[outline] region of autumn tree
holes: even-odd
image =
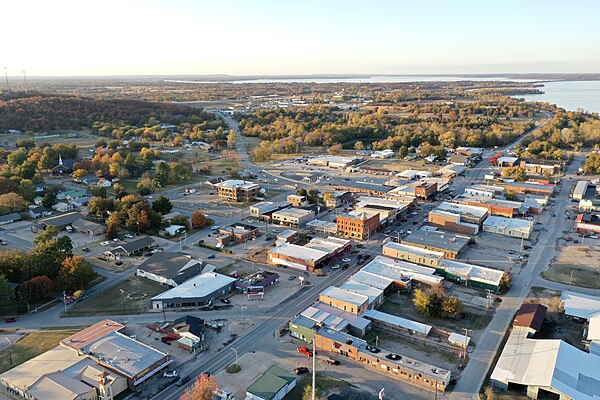
[[[364,150],[365,148],[364,143],[361,141],[356,141],[354,145],[354,149],[357,150]]]
[[[63,262],[59,274],[61,283],[64,289],[71,291],[87,288],[96,275],[89,263],[86,262],[82,256],[75,256],[71,257],[67,257]]]
[[[44,275],[45,276],[36,276],[27,281],[24,282],[25,293],[27,300],[31,302],[50,297],[54,289],[53,283],[49,277]]]
[[[328,154],[332,155],[336,155],[340,154],[343,148],[341,144],[338,143],[331,146],[327,149]]]
[[[227,138],[227,144],[228,148],[233,149],[234,149],[237,143],[237,141],[238,137],[236,132],[232,129],[233,130],[230,130],[228,135]]]
[[[270,141],[262,141],[259,145],[254,148],[252,152],[253,160],[261,162],[262,161],[267,161],[271,158],[272,152],[272,148],[271,150],[272,145]]]
[[[418,313],[430,316],[437,316],[447,318],[455,318],[462,312],[463,306],[462,302],[456,297],[448,295],[442,287],[431,287],[424,290],[416,289],[413,296],[413,303]]]
[[[218,387],[214,379],[214,375],[201,374],[191,386],[181,395],[180,400],[212,400]]]
[[[19,195],[15,193],[8,193],[4,194],[0,194],[0,214],[5,214],[24,211],[28,207],[28,202],[24,198]]]
[[[206,217],[203,213],[199,211],[196,211],[192,214],[191,221],[192,228],[196,229],[200,229],[213,223],[213,222],[210,218]]]

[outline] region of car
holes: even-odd
[[[137,336],[135,335],[130,335],[129,337],[134,340],[137,340]]]
[[[219,225],[215,225],[211,227],[211,230],[219,230],[221,227]]]
[[[101,243],[101,246],[106,246],[110,244],[112,242],[108,241],[105,241]]]
[[[152,252],[148,252],[144,254],[145,257],[149,257],[153,255],[153,253]]]
[[[289,281],[291,281],[297,278],[296,277],[295,275],[290,275],[288,278]]]
[[[133,235],[131,234],[125,234],[124,237],[130,239],[134,238],[133,237]]]
[[[413,225],[417,225],[418,223],[418,221],[413,221],[412,223]]]
[[[221,298],[220,301],[226,304],[230,304],[230,300],[223,298]]]
[[[215,258],[215,254],[211,254],[207,256],[207,259],[214,259]]]
[[[397,231],[398,234],[402,235],[406,233],[405,230],[401,230]]]
[[[119,266],[123,265],[123,262],[121,261],[117,261],[116,260],[115,265]]]
[[[186,383],[190,381],[190,377],[188,376],[184,376],[186,377],[180,377],[178,381],[176,383],[177,386],[182,386]]]
[[[510,255],[511,255],[515,253],[513,250],[509,250],[508,253]]]
[[[13,323],[17,321],[16,317],[9,317],[7,318],[6,318],[4,322],[7,323]]]
[[[272,232],[275,233],[280,233],[280,230],[278,229],[272,229]]]
[[[298,367],[294,369],[294,373],[297,375],[299,375],[304,374],[309,372],[309,369],[306,367]]]
[[[332,266],[331,267],[332,270],[341,268],[340,264],[336,264]]]
[[[347,265],[346,263],[343,267],[342,265],[342,270],[347,270],[349,267],[348,263]]]
[[[88,253],[86,252],[90,252],[90,249],[86,247],[82,248],[82,251]]]
[[[366,247],[362,244],[357,244],[356,247],[359,248],[363,248]]]
[[[8,246],[8,242],[2,239],[0,239],[0,245],[6,246],[7,244]]]
[[[351,262],[351,258],[343,258],[342,261],[345,262]]]
[[[597,239],[600,238],[596,235],[592,235],[590,236],[589,237],[589,238],[593,239]]]
[[[297,346],[297,351],[300,353],[307,355],[308,357],[312,357],[313,356],[313,352],[308,349],[307,347],[303,346],[299,346],[298,348]]]
[[[419,212],[411,212],[410,214],[414,216],[419,214],[417,213]]]

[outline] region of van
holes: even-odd
[[[176,383],[177,386],[182,386],[186,383],[190,381],[190,377],[188,376],[183,376],[185,377],[180,377]]]

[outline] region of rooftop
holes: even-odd
[[[158,300],[178,298],[178,299],[199,298],[205,297],[210,295],[216,291],[236,281],[236,279],[231,277],[213,272],[208,273],[204,273],[188,280],[176,287],[166,291],[152,298],[152,300]]]
[[[339,288],[368,297],[369,304],[373,303],[376,299],[382,295],[384,291],[381,289],[349,279],[349,280],[342,284]]]
[[[255,188],[259,186],[258,184],[252,182],[241,180],[227,180],[217,184],[218,187],[235,188],[242,188],[246,189]]]
[[[195,275],[199,274],[202,270],[203,266],[200,261],[192,259],[191,257],[180,253],[170,252],[159,252],[152,255],[136,268],[164,278],[172,279],[179,284]]]
[[[294,375],[278,365],[273,365],[259,376],[246,390],[249,393],[259,398],[267,400],[273,399],[280,390],[290,383],[297,379]]]
[[[435,275],[435,269],[382,256],[376,256],[373,260],[363,267],[361,271],[365,271],[378,276],[390,279],[397,282],[407,282],[411,279],[413,279],[433,285],[438,285],[442,282],[443,278]]]
[[[504,276],[504,271],[484,267],[472,264],[469,264],[452,260],[445,259],[442,262],[441,266],[446,272],[469,279],[497,286],[499,286],[503,276]]]
[[[386,323],[387,324],[410,330],[421,334],[428,335],[432,327],[432,326],[421,323],[411,320],[400,317],[375,310],[369,308],[363,315],[363,317],[374,320]]]
[[[457,201],[463,201],[480,204],[490,205],[508,208],[518,209],[522,206],[522,202],[491,198],[482,196],[473,196],[465,194],[462,194],[454,198]]]
[[[317,250],[326,252],[329,254],[338,251],[351,243],[351,241],[346,239],[338,238],[333,236],[329,236],[326,238],[322,238],[316,237],[310,240],[304,247],[305,248]]]
[[[393,279],[377,275],[366,271],[360,270],[355,274],[350,277],[348,282],[352,281],[357,283],[366,285],[380,290],[385,290],[393,283]]]
[[[106,335],[123,329],[125,326],[109,319],[105,319],[74,334],[62,340],[60,343],[74,349],[80,349]]]
[[[416,230],[401,240],[401,244],[407,244],[422,245],[439,249],[458,252],[462,250],[471,240],[468,236],[459,235],[442,231],[432,231]]]
[[[390,249],[396,251],[408,253],[412,255],[417,256],[428,258],[438,259],[440,260],[444,257],[444,253],[430,250],[405,244],[393,242],[389,242],[383,246],[383,249]]]
[[[483,222],[483,226],[505,227],[509,229],[522,230],[529,230],[533,229],[534,222],[523,219],[515,218],[508,218],[497,216],[490,216]]]
[[[516,326],[532,328],[538,331],[540,330],[545,316],[547,311],[547,307],[539,304],[529,303],[524,303],[519,309],[516,314],[515,318],[513,322],[513,326]]]
[[[325,257],[329,254],[328,252],[316,249],[308,248],[301,246],[289,243],[283,243],[269,251],[269,253],[284,255],[290,257],[302,260],[311,261],[315,262]]]
[[[567,291],[562,291],[561,300],[564,304],[564,311],[566,315],[572,316],[588,320],[590,316],[600,311],[600,297],[593,296]]]
[[[464,215],[471,216],[478,219],[482,218],[488,214],[488,209],[484,207],[473,206],[447,202],[443,202],[434,210],[436,210]]]
[[[366,191],[386,193],[392,190],[394,188],[387,186],[373,183],[363,182],[344,182],[338,185],[339,188],[346,188],[350,191],[354,189],[361,191]]]
[[[114,247],[111,251],[117,251],[122,250],[125,252],[130,253],[135,252],[148,247],[154,244],[155,242],[153,238],[149,236],[145,236],[134,240],[130,242],[126,242]]]
[[[331,286],[321,292],[320,296],[332,298],[336,300],[355,305],[359,307],[368,302],[369,300],[368,296],[362,295],[342,288]]]
[[[337,330],[344,330],[349,324],[360,329],[366,329],[371,322],[357,315],[328,305],[319,301],[310,306],[300,314],[302,316],[318,323]]]
[[[279,216],[283,217],[300,218],[308,216],[314,215],[314,211],[298,208],[286,208],[281,210],[280,210],[273,213],[273,216]]]

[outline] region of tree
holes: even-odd
[[[269,141],[262,141],[259,145],[254,148],[252,152],[253,160],[261,162],[262,161],[267,161],[271,158],[272,152],[272,143]]]
[[[328,154],[332,155],[336,155],[340,154],[343,148],[342,144],[338,144],[340,143],[330,146],[327,150]]]
[[[22,197],[15,193],[7,193],[5,194],[0,194],[0,214],[6,214],[14,212],[20,212],[25,210],[28,206],[28,202]]]
[[[51,208],[53,205],[57,203],[57,198],[56,193],[52,190],[51,190],[45,194],[42,201],[42,205],[47,208]]]
[[[63,262],[59,274],[62,286],[66,290],[73,291],[87,288],[96,275],[89,263],[86,262],[82,256],[75,256],[71,257],[67,257]]]
[[[54,289],[54,285],[49,277],[44,275],[45,276],[36,276],[27,281],[24,282],[25,292],[28,301],[33,302],[41,299],[50,297]]]
[[[462,311],[463,305],[461,301],[456,297],[449,297],[442,287],[432,287],[425,290],[417,289],[414,291],[413,303],[417,312],[430,316],[438,316],[446,318],[454,318]]]
[[[399,152],[398,154],[400,158],[403,158],[407,156],[408,154],[408,147],[404,145],[400,147]]]
[[[0,311],[5,315],[9,314],[12,309],[12,305],[14,300],[14,291],[4,276],[0,274]]]
[[[146,209],[142,209],[137,219],[137,225],[140,232],[144,233],[148,231],[152,226],[150,219],[150,215]]]
[[[454,319],[462,312],[463,308],[463,303],[455,296],[444,299],[442,303],[442,313],[449,318]]]
[[[420,289],[415,289],[413,297],[413,303],[417,312],[426,315],[430,315],[431,309],[431,301],[428,295],[424,291]]]
[[[228,148],[233,149],[234,149],[237,143],[237,141],[238,137],[236,132],[232,129],[231,131],[230,129],[227,139],[227,144]]]
[[[200,229],[204,227],[213,223],[213,222],[210,218],[206,217],[203,213],[199,211],[196,211],[192,214],[191,221],[192,228],[196,229]]]
[[[492,386],[489,385],[485,387],[484,392],[485,400],[496,400],[496,396],[494,390]]]
[[[183,394],[180,398],[180,400],[213,400],[214,394],[218,387],[214,379],[214,375],[201,374],[197,379]]]
[[[162,215],[168,214],[172,209],[173,207],[171,202],[170,199],[165,196],[161,195],[153,202],[152,207],[152,209],[156,212]]]
[[[364,150],[365,148],[365,147],[362,141],[357,141],[356,143],[355,141],[354,148],[356,150]]]

